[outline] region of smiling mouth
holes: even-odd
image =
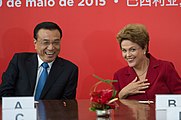
[[[51,54],[51,56],[55,54],[55,52],[45,52],[45,54],[50,56]]]
[[[135,58],[127,58],[127,62],[132,62],[134,59]]]

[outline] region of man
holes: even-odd
[[[62,31],[58,25],[52,22],[42,22],[35,27],[34,32],[34,43],[37,53],[16,53],[11,60],[7,69],[2,76],[2,83],[0,87],[0,97],[7,96],[35,96],[35,100],[46,99],[75,99],[76,95],[76,91],[78,78],[78,67],[71,62],[62,58],[58,57],[60,50],[60,44],[62,36]],[[39,83],[42,75],[45,70],[46,78],[43,78],[45,83]],[[46,69],[43,67],[42,63],[46,63],[47,67]],[[41,86],[41,90],[39,90],[39,86]],[[37,93],[39,95],[36,99]]]

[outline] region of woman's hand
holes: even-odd
[[[136,94],[145,93],[145,88],[146,90],[149,86],[151,84],[147,82],[148,80],[147,79],[143,80],[141,80],[137,81],[137,76],[136,78],[121,90],[118,95],[120,99],[126,98],[128,95],[132,95]]]

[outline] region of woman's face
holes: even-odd
[[[146,49],[142,49],[137,43],[134,43],[129,40],[123,40],[121,44],[122,54],[123,58],[127,61],[128,65],[128,66],[137,68],[137,67],[139,68],[145,57],[145,54],[144,54],[146,51]]]

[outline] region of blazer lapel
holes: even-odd
[[[151,55],[150,57],[150,61],[149,68],[148,69],[146,78],[147,78],[151,86],[156,79],[158,75],[159,71],[159,69],[157,69],[159,66],[159,61],[153,57]]]
[[[57,57],[52,66],[48,77],[47,79],[41,95],[41,98],[43,98],[51,87],[55,82],[56,81],[58,77],[64,69],[63,64],[63,63],[62,59],[61,59]]]
[[[151,55],[150,56],[150,62],[147,73],[146,77],[148,80],[150,84],[152,84],[158,75],[159,71],[158,66],[159,68],[159,60],[158,60]],[[127,80],[126,83],[128,84],[133,80],[134,80],[137,75],[136,74],[134,70],[132,70],[134,69],[129,67],[125,74],[127,76]]]
[[[128,84],[134,80],[137,75],[136,74],[132,67],[128,67],[128,70],[126,74],[127,76],[126,84]]]
[[[37,54],[33,54],[32,56],[25,61],[25,66],[27,70],[26,72],[27,72],[28,77],[30,84],[32,93],[33,91],[34,93],[35,83],[36,83],[37,71],[38,62],[37,58]]]

